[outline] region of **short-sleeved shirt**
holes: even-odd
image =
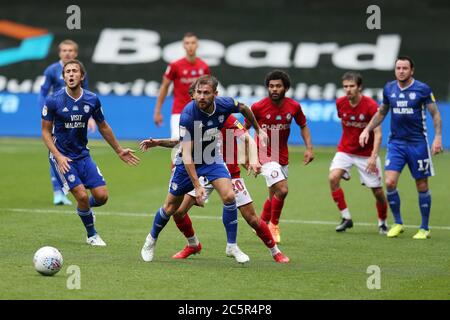
[[[185,57],[169,64],[164,74],[165,77],[173,82],[173,93],[174,99],[172,109],[172,114],[180,114],[185,106],[192,100],[189,94],[189,89],[192,83],[201,76],[207,74],[211,74],[208,65],[201,58],[196,58],[194,63],[189,62]]]
[[[383,91],[383,104],[389,106],[391,113],[391,128],[389,142],[394,141],[398,143],[409,143],[422,142],[426,141],[427,130],[426,125],[426,105],[435,101],[431,88],[426,84],[415,79],[412,82],[407,88],[400,88],[396,80],[386,84]]]
[[[279,106],[272,102],[271,98],[267,97],[253,104],[251,108],[260,127],[267,132],[269,139],[267,147],[261,146],[258,138],[256,139],[258,148],[258,154],[261,164],[273,161],[277,162],[282,165],[287,165],[289,162],[288,141],[292,119],[301,127],[306,126],[307,122],[304,114],[299,103],[295,100],[287,97],[284,98],[282,104]]]
[[[355,107],[351,106],[350,102],[347,95],[336,100],[337,113],[339,118],[340,117],[343,130],[342,136],[337,148],[338,151],[350,154],[367,157],[370,156],[373,150],[374,140],[374,136],[373,132],[370,133],[369,140],[367,144],[363,147],[360,146],[359,141],[359,137],[361,133],[368,124],[377,111],[377,102],[371,98],[362,95],[360,102]]]
[[[52,64],[44,70],[44,81],[41,87],[39,98],[39,107],[42,108],[45,103],[45,99],[49,93],[54,93],[58,91],[62,88],[66,86],[62,75],[63,67],[63,63],[60,61]],[[88,77],[86,73],[84,79],[82,83],[82,89],[88,89]]]
[[[231,114],[239,111],[238,107],[239,103],[234,99],[226,97],[216,97],[214,101],[214,109],[212,113],[208,114],[200,109],[195,101],[191,101],[182,112],[180,118],[180,141],[193,141],[193,147],[192,158],[196,165],[202,165],[214,163],[223,163],[223,159],[219,143],[220,133],[226,121]],[[182,163],[182,155],[179,151],[175,164],[178,165]]]
[[[82,90],[81,96],[76,100],[67,93],[66,88],[63,88],[47,98],[45,104],[42,108],[42,119],[53,122],[53,129],[54,141],[57,149],[65,156],[74,160],[82,158],[89,155],[89,150],[87,146],[88,141],[87,136],[87,124],[91,115],[98,124],[104,121],[104,117],[100,101],[97,95],[87,90]]]

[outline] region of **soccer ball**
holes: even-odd
[[[33,261],[36,271],[45,276],[51,276],[59,272],[63,264],[63,258],[60,252],[56,248],[49,246],[45,246],[36,251]]]

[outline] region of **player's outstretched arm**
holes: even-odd
[[[240,103],[239,103],[238,107],[240,112],[245,118],[253,127],[255,131],[258,136],[262,146],[267,146],[268,142],[268,137],[265,131],[261,129],[251,109],[244,104]]]
[[[305,145],[306,149],[304,155],[304,165],[306,165],[313,161],[315,156],[314,155],[313,148],[310,131],[308,126],[306,125],[302,127],[301,128],[301,135]]]
[[[389,105],[383,104],[382,103],[375,115],[374,115],[369,123],[360,135],[359,140],[361,147],[364,147],[368,142],[370,133],[373,129],[381,124],[385,118],[389,110]]]
[[[169,139],[171,138],[165,139],[156,139],[150,138],[144,140],[140,142],[139,146],[140,150],[144,152],[151,148],[158,147],[158,146],[168,148],[173,148],[180,143],[179,139]]]
[[[431,150],[433,155],[441,153],[443,151],[442,142],[442,122],[440,112],[435,102],[427,104],[427,107],[432,117],[434,126],[435,136],[432,145]]]
[[[158,97],[156,103],[154,113],[154,122],[157,126],[161,126],[163,122],[163,117],[161,113],[162,106],[165,99],[168,93],[169,88],[171,81],[167,78],[164,75],[163,77]]]
[[[52,134],[53,122],[46,120],[42,120],[41,129],[42,138],[47,147],[56,159],[58,166],[60,170],[63,174],[67,173],[70,169],[69,162],[73,161],[70,158],[66,157],[60,153],[54,144]]]
[[[247,176],[252,174],[256,177],[257,175],[261,173],[261,165],[258,158],[258,152],[256,143],[249,133],[245,131],[245,134],[239,136],[239,138],[244,144],[245,167],[247,171]]]
[[[111,128],[106,121],[102,121],[101,123],[97,123],[99,131],[103,137],[113,149],[117,154],[121,160],[130,165],[138,165],[140,160],[134,153],[135,151],[131,149],[127,148],[125,149],[121,147],[121,146],[115,137],[113,132]]]

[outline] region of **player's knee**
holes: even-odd
[[[84,207],[89,206],[89,197],[87,193],[85,192],[80,192],[76,194],[74,194],[74,195],[79,205],[82,205]]]
[[[282,199],[286,198],[286,197],[288,194],[288,187],[286,186],[281,186],[276,190],[275,195],[278,197],[276,198]]]
[[[108,194],[106,193],[104,194],[102,194],[96,197],[95,198],[96,203],[98,203],[100,205],[105,205],[108,200]]]
[[[328,178],[330,185],[331,189],[334,190],[338,188],[339,186],[340,177],[334,173],[330,173]]]
[[[235,202],[235,194],[233,190],[231,190],[231,192],[226,193],[223,197],[222,199],[224,204],[229,204]]]
[[[386,188],[389,190],[393,190],[396,189],[397,185],[397,181],[393,180],[395,179],[386,178],[385,181]]]

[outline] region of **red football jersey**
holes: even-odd
[[[238,119],[231,114],[227,119],[221,131],[222,137],[222,150],[223,158],[225,162],[230,173],[232,179],[240,178],[240,168],[238,162],[238,151],[236,138],[245,133],[245,129]],[[228,134],[226,133],[228,128]],[[232,142],[232,145],[229,143]]]
[[[373,130],[371,133],[367,144],[363,147],[360,146],[359,141],[359,137],[361,133],[368,124],[378,109],[377,102],[371,98],[363,95],[357,106],[352,107],[347,96],[343,96],[336,100],[336,104],[338,115],[341,120],[343,131],[341,139],[337,148],[338,151],[360,156],[370,156],[373,149],[374,139]]]
[[[284,99],[280,106],[274,104],[270,98],[267,97],[253,104],[251,108],[255,116],[258,123],[262,129],[266,131],[269,137],[269,142],[267,147],[261,147],[258,138],[256,139],[258,148],[258,153],[259,159],[262,164],[272,161],[275,161],[282,165],[288,165],[288,141],[292,119],[301,127],[306,126],[306,118],[301,108],[301,106],[296,100],[286,97]]]
[[[180,59],[169,64],[164,74],[165,77],[173,82],[173,93],[174,99],[172,109],[172,114],[180,114],[184,108],[191,100],[189,93],[189,88],[196,79],[205,74],[211,74],[208,66],[201,58],[196,58],[195,62],[191,63],[185,58]]]

